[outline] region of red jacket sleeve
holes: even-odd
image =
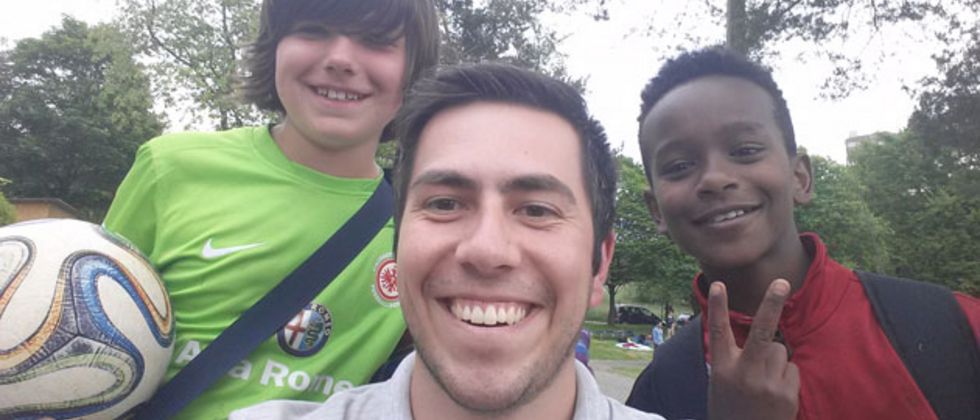
[[[980,348],[980,299],[957,292],[953,294],[966,316],[970,325],[971,325],[974,337],[977,341],[978,348]]]

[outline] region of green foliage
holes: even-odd
[[[933,154],[945,153],[952,166],[980,166],[980,112],[980,18],[980,10],[974,10],[974,21],[965,26],[957,26],[947,37],[946,49],[935,56],[941,75],[932,77],[925,80],[917,108],[909,122],[909,129],[927,140],[925,144]],[[980,194],[980,187],[971,191],[973,195]],[[974,2],[974,9],[980,9],[980,2]],[[980,181],[974,177],[975,187],[980,186]]]
[[[78,208],[91,220],[100,219],[140,144],[161,132],[162,125],[158,116],[151,112],[153,102],[149,92],[148,82],[140,66],[133,61],[129,44],[114,27],[102,25],[92,27],[66,16],[60,25],[40,37],[21,40],[12,50],[0,52],[0,129],[0,175],[14,182],[6,189],[10,195],[59,198]]]
[[[778,42],[790,39],[798,39],[815,43],[847,37],[855,26],[855,20],[876,31],[884,24],[906,21],[920,21],[927,17],[935,15],[943,16],[947,13],[938,3],[930,1],[888,0],[863,1],[851,0],[835,0],[796,2],[766,1],[762,0],[752,1],[741,0],[735,2],[729,1],[728,5],[739,4],[744,8],[744,32],[739,38],[738,45],[744,53],[760,52]]]
[[[829,253],[832,257],[846,266],[869,271],[884,272],[890,271],[888,248],[890,230],[886,222],[872,213],[870,208],[863,198],[867,193],[868,188],[860,183],[847,167],[822,157],[812,157],[814,192],[813,200],[806,206],[797,210],[796,217],[798,228],[802,231],[813,231],[818,233],[827,245]]]
[[[442,64],[451,64],[492,60],[504,61],[523,67],[539,71],[569,81],[583,91],[584,82],[569,80],[563,61],[563,55],[556,49],[561,39],[556,31],[542,24],[539,18],[544,12],[559,9],[562,1],[502,0],[475,1],[471,0],[436,0],[436,7],[440,10],[442,39],[441,52]]]
[[[946,12],[939,3],[929,0],[830,0],[826,1],[803,2],[759,1],[747,7],[746,42],[751,50],[763,54],[774,54],[773,45],[786,40],[797,39],[816,45],[831,45],[830,40],[845,40],[857,34],[870,32],[872,37],[877,36],[884,25],[912,22],[920,22],[927,18],[945,16]],[[821,87],[825,95],[832,98],[842,98],[854,90],[866,87],[873,75],[864,69],[866,63],[875,59],[867,54],[848,55],[841,53],[837,46],[830,46],[824,49],[816,49],[813,54],[834,64],[834,69],[824,80]]]
[[[977,256],[980,249],[980,198],[959,196],[944,187],[930,197],[926,211],[917,218],[921,227],[929,232],[926,240],[916,239],[917,257],[913,260],[915,272],[912,276],[940,283],[975,296],[980,294],[980,261]]]
[[[16,220],[16,214],[15,209],[11,203],[5,197],[1,191],[0,193],[0,226],[3,226],[12,223]]]
[[[154,93],[169,105],[188,104],[187,114],[193,116],[192,122],[214,121],[218,130],[262,123],[267,117],[252,106],[239,101],[235,93],[235,75],[246,45],[253,40],[258,25],[259,5],[257,0],[124,0],[118,22],[123,26],[150,66],[154,79]]]
[[[975,194],[968,194],[964,185],[976,181],[980,175],[980,169],[966,162],[950,158],[950,154],[943,148],[932,147],[931,142],[909,131],[898,135],[881,137],[878,142],[861,145],[851,155],[856,176],[867,186],[867,201],[873,212],[887,222],[894,232],[891,247],[890,263],[896,275],[938,283],[974,295],[980,293],[980,265],[976,257],[980,252],[980,199]]]
[[[393,141],[388,141],[390,142],[381,143],[378,148],[375,154],[375,162],[381,167],[387,169],[392,169],[396,160],[398,148],[397,143]]]
[[[219,129],[262,123],[270,117],[239,101],[235,91],[235,78],[246,46],[252,41],[257,30],[259,10],[259,0],[121,0],[122,10],[118,21],[142,52],[142,58],[150,63],[154,84],[154,93],[171,107],[193,116],[193,123],[213,121]],[[442,45],[442,63],[477,62],[487,60],[503,60],[567,79],[563,58],[556,48],[560,39],[556,32],[540,23],[539,17],[546,11],[559,11],[565,8],[576,8],[589,1],[583,0],[559,0],[543,1],[521,0],[434,0],[441,15]],[[582,81],[571,81],[582,90]]]
[[[640,291],[641,299],[647,302],[669,303],[683,301],[690,292],[690,283],[698,268],[694,260],[679,250],[666,236],[658,234],[644,202],[643,193],[647,185],[642,167],[629,157],[617,156],[620,179],[617,195],[617,213],[614,227],[617,235],[615,252],[606,286],[609,296],[609,314],[607,320],[611,323],[614,317],[615,295],[622,286],[635,283]]]
[[[953,18],[950,30],[941,33],[944,48],[934,55],[941,75],[925,79],[917,108],[909,122],[909,132],[900,138],[867,151],[864,167],[867,172],[887,178],[888,169],[875,153],[888,153],[905,158],[891,165],[911,165],[900,170],[899,179],[906,182],[892,189],[907,188],[897,193],[908,199],[907,211],[884,209],[902,230],[915,238],[903,246],[903,270],[910,275],[946,284],[953,288],[975,295],[980,294],[980,230],[978,223],[980,210],[980,85],[980,1],[963,2]]]
[[[883,39],[882,29],[888,26],[917,25],[929,28],[922,33],[944,32],[933,28],[950,25],[948,8],[970,0],[947,1],[942,3],[931,0],[830,0],[808,1],[744,0],[711,0],[703,2],[709,16],[702,13],[691,13],[687,19],[714,20],[726,27],[726,45],[760,62],[779,55],[783,46],[804,43],[808,46],[801,58],[815,58],[832,64],[832,71],[825,76],[821,87],[822,95],[835,99],[846,96],[855,89],[865,88],[876,76],[867,68],[876,61],[881,62],[886,53],[870,54],[862,47],[859,54],[846,53],[839,43],[854,39],[863,45]],[[693,42],[703,45],[718,44],[720,40],[704,40],[688,34]],[[650,28],[652,33],[663,36],[666,28]]]

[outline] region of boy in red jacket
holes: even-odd
[[[793,216],[794,206],[810,201],[813,180],[808,156],[797,154],[792,123],[784,98],[768,71],[727,50],[716,48],[687,53],[667,63],[643,91],[639,139],[645,169],[651,188],[645,198],[658,229],[698,260],[702,272],[694,279],[694,292],[707,316],[698,326],[709,373],[748,389],[763,392],[784,389],[783,404],[797,404],[799,419],[934,419],[938,417],[881,328],[857,275],[828,257],[826,247],[815,233],[798,233]],[[750,347],[752,317],[774,279],[786,279],[791,289],[775,330],[765,334],[777,342],[764,361],[719,357],[719,347]],[[671,416],[650,367],[639,378],[627,404]],[[955,298],[972,327],[974,340],[980,330],[980,300],[956,293]],[[798,371],[798,392],[785,377]],[[726,397],[708,389],[708,401]],[[676,361],[661,359],[656,362],[667,365]]]

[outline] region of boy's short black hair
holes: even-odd
[[[406,57],[405,89],[437,63],[438,59],[439,34],[435,9],[432,0],[263,0],[258,35],[250,47],[245,62],[245,72],[241,88],[244,99],[263,110],[281,113],[285,111],[275,86],[275,66],[276,50],[280,41],[295,30],[297,23],[311,21],[325,24],[346,34],[386,40],[405,35]]]
[[[612,229],[616,183],[616,170],[612,154],[602,126],[589,114],[584,99],[574,88],[556,79],[509,65],[492,63],[455,66],[445,69],[433,77],[420,80],[411,91],[396,120],[396,137],[399,142],[399,154],[396,162],[395,189],[396,198],[395,221],[399,225],[406,203],[407,191],[422,130],[434,116],[445,110],[477,102],[496,102],[522,105],[557,114],[574,128],[580,139],[584,183],[592,212],[594,240],[593,271],[597,272],[601,258],[601,243]]]
[[[775,107],[774,119],[783,136],[787,152],[792,156],[797,155],[797,149],[793,124],[787,104],[780,89],[774,80],[770,71],[760,65],[749,60],[742,55],[727,48],[717,46],[685,53],[668,61],[648,83],[643,90],[641,95],[642,101],[640,114],[638,118],[641,127],[650,110],[668,93],[676,87],[697,79],[709,76],[729,76],[743,79],[755,84],[767,92],[772,99]],[[650,169],[646,168],[648,179],[652,179]],[[647,157],[643,155],[643,161],[648,162]]]

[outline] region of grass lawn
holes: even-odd
[[[602,340],[615,340],[618,338],[633,337],[641,334],[649,336],[651,334],[652,324],[619,324],[609,325],[604,322],[585,321],[582,327],[590,331],[592,334],[593,341],[597,339]]]
[[[589,353],[590,359],[603,360],[639,360],[648,361],[652,359],[652,352],[629,350],[622,349],[616,346],[617,341],[611,337],[631,332],[633,335],[642,333],[648,335],[653,325],[643,324],[620,324],[608,325],[604,322],[586,321],[582,327],[592,332],[592,339]],[[637,369],[623,368],[621,373],[634,377],[638,376],[643,367]]]
[[[649,361],[652,357],[652,352],[629,350],[622,349],[615,346],[616,342],[612,340],[601,340],[593,339],[591,343],[589,354],[590,359],[601,360],[642,360]],[[639,371],[635,372],[638,376]]]

